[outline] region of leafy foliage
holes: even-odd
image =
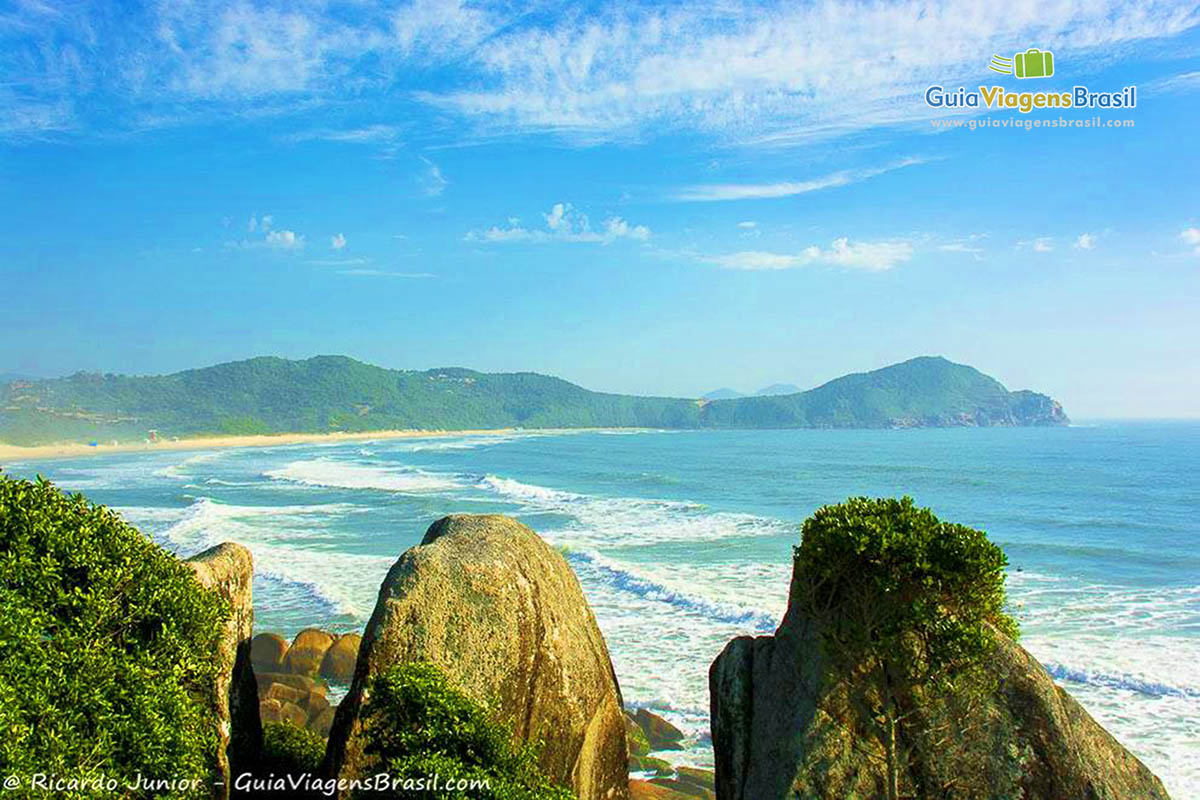
[[[268,722],[263,725],[264,746],[262,763],[256,767],[258,772],[265,773],[273,772],[282,775],[317,774],[325,754],[326,740],[315,732],[286,722]]]
[[[89,504],[81,495],[67,496],[42,479],[32,482],[0,476],[0,775],[54,774],[85,779],[117,779],[123,787],[139,774],[150,780],[198,779],[206,789],[218,741],[215,716],[206,705],[204,687],[214,680],[218,633],[229,613],[227,602],[198,585],[187,568],[107,509]],[[104,794],[94,788],[65,796],[91,797]]]
[[[985,666],[1000,634],[1016,637],[1017,623],[1004,612],[1006,556],[980,530],[941,521],[928,509],[916,507],[911,499],[870,499],[861,497],[819,509],[803,526],[801,545],[796,550],[794,598],[803,614],[816,623],[829,680],[844,690],[854,715],[845,723],[852,728],[863,727],[885,752],[889,779],[889,797],[897,797],[899,776],[906,764],[905,727],[912,725],[931,698],[953,692],[963,708],[990,689]]]
[[[479,781],[474,788],[454,792],[399,789],[394,798],[470,798],[474,800],[571,800],[573,796],[568,790],[551,785],[538,769],[534,749],[515,746],[508,726],[491,720],[486,709],[449,684],[445,676],[430,663],[400,664],[375,678],[362,716],[368,754],[376,755],[394,780],[418,782],[436,774],[441,780]]]
[[[1060,424],[1066,419],[1050,398],[1030,392],[1009,393],[1002,385],[973,369],[936,358],[920,358],[870,373],[847,376],[802,394],[700,402],[693,400],[596,393],[556,378],[531,373],[487,374],[452,367],[422,372],[383,369],[338,356],[323,356],[301,361],[264,357],[163,376],[137,377],[81,373],[61,379],[0,384],[0,440],[16,444],[89,439],[141,440],[151,428],[165,436],[260,433],[528,427],[773,428],[812,427],[889,427],[897,425]]]

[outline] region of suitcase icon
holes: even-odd
[[[1024,53],[1018,53],[1014,55],[1014,73],[1017,78],[1038,78],[1049,77],[1054,74],[1054,63],[1052,51],[1041,51],[1036,48],[1030,48]]]

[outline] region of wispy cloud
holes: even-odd
[[[704,260],[724,269],[754,271],[786,270],[815,265],[825,265],[854,270],[884,271],[911,259],[913,252],[912,243],[900,240],[874,242],[852,241],[846,236],[833,241],[828,248],[812,245],[797,253],[780,253],[764,251],[743,251],[717,256],[709,257]]]
[[[369,145],[386,144],[396,141],[399,135],[399,129],[392,125],[376,124],[361,127],[342,129],[331,129],[325,128],[295,132],[283,137],[289,141],[301,142],[306,141],[324,141],[340,143]]]
[[[981,244],[987,237],[987,233],[972,233],[964,237],[937,245],[936,249],[941,252],[958,253],[969,255],[976,261],[983,260],[984,249]]]
[[[672,199],[689,202],[704,202],[787,197],[832,188],[844,186],[863,181],[891,171],[918,164],[925,163],[931,159],[915,158],[903,159],[881,167],[844,170],[804,181],[749,184],[710,184],[687,187],[676,193]]]
[[[559,242],[566,243],[593,243],[608,244],[623,239],[643,241],[650,239],[651,231],[646,225],[632,225],[623,218],[615,216],[605,219],[599,229],[593,229],[587,215],[580,212],[569,203],[557,203],[543,215],[545,228],[526,228],[517,217],[510,217],[506,227],[495,226],[482,230],[469,232],[464,239],[468,241],[491,243],[507,243],[520,242],[543,243]]]
[[[1146,95],[1184,93],[1200,91],[1200,71],[1189,71],[1151,81],[1141,87],[1141,91]]]
[[[425,168],[420,177],[420,181],[423,187],[425,195],[433,197],[441,195],[445,189],[449,182],[443,175],[439,166],[426,157],[420,156]]]
[[[1016,249],[1023,250],[1030,250],[1037,253],[1046,253],[1054,251],[1054,238],[1045,236],[1027,240],[1020,240],[1015,244]]]
[[[741,229],[753,229],[757,228],[757,222],[753,221],[743,221],[737,223],[737,227]]]
[[[305,260],[307,264],[315,266],[332,267],[348,267],[370,263],[371,259],[361,258],[321,259],[315,259]]]
[[[330,241],[331,249],[337,251],[344,249],[347,244],[347,240],[343,233],[337,233],[331,237]]]
[[[423,272],[419,273],[399,272],[375,269],[348,269],[344,270],[339,270],[337,274],[346,276],[359,277],[379,277],[403,279],[428,279],[435,278],[436,274]]]
[[[1194,227],[1188,227],[1180,233],[1180,239],[1187,245],[1193,248],[1193,252],[1197,255],[1200,255],[1200,228]]]
[[[901,4],[830,0],[819,4],[763,3],[616,4],[587,13],[545,5],[535,15],[502,0],[422,0],[355,5],[352,12],[334,3],[196,1],[124,6],[115,14],[108,4],[17,4],[0,23],[0,131],[9,136],[185,123],[192,119],[289,113],[337,104],[371,108],[414,100],[472,122],[472,137],[545,132],[595,139],[693,130],[743,141],[794,142],[913,122],[927,114],[917,96],[931,81],[953,84],[979,75],[988,53],[1013,51],[1034,41],[1070,56],[1077,70],[1116,52],[1132,54],[1137,43],[1173,36],[1200,24],[1200,8],[1173,0],[1098,0],[1076,3],[981,6],[972,0],[919,0]],[[348,142],[374,140],[393,135],[382,126],[318,132],[316,137]],[[440,77],[435,91],[418,85],[412,76],[435,70]],[[1192,78],[1177,75],[1175,86],[1190,86]]]
[[[1086,232],[1079,235],[1073,245],[1075,249],[1086,250],[1090,250],[1094,249],[1097,241],[1097,237],[1095,234]]]

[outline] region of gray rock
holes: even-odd
[[[641,729],[652,750],[676,750],[683,749],[683,741],[685,737],[682,731],[660,716],[643,708],[639,708],[632,719]]]
[[[352,680],[362,637],[354,633],[348,633],[337,638],[325,653],[320,666],[319,674],[328,681],[340,684],[347,684]]]
[[[990,665],[999,683],[980,706],[966,710],[954,695],[939,698],[921,710],[924,722],[913,736],[914,767],[901,777],[902,789],[912,796],[935,798],[987,797],[1032,800],[1165,800],[1168,796],[1158,778],[1089,716],[1026,650],[1003,637]],[[795,798],[875,798],[884,796],[881,752],[871,759],[861,749],[872,746],[864,739],[855,740],[834,718],[852,718],[842,697],[826,690],[820,644],[812,625],[791,607],[775,635],[731,640],[710,668],[711,720],[718,796],[724,800],[781,800]],[[950,738],[921,732],[938,729],[956,731]]]
[[[215,780],[215,796],[228,797],[232,776],[252,765],[262,750],[262,732],[256,683],[251,663],[251,640],[253,629],[253,611],[252,590],[253,568],[252,558],[247,548],[231,543],[222,543],[185,561],[201,585],[218,593],[230,603],[232,613],[223,630],[217,655],[219,666],[218,676],[209,696],[213,711],[218,721],[219,739]]]
[[[289,646],[287,641],[280,635],[273,633],[259,633],[252,638],[251,645],[251,660],[256,673],[267,672],[283,672],[283,663]]]
[[[608,651],[578,582],[563,557],[522,524],[500,515],[455,515],[432,524],[421,543],[401,556],[383,583],[376,608],[363,636],[353,682],[334,719],[326,761],[326,774],[349,778],[371,773],[373,765],[364,750],[357,717],[368,680],[397,663],[424,661],[438,666],[456,686],[480,702],[488,703],[521,743],[544,741],[538,765],[551,780],[571,789],[580,800],[623,800],[628,797],[627,753],[621,696]]]

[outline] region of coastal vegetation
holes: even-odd
[[[392,787],[399,787],[390,796],[406,800],[466,798],[473,800],[574,800],[570,790],[552,785],[538,767],[536,747],[514,745],[512,730],[494,719],[487,709],[450,684],[444,674],[431,663],[413,662],[394,665],[373,679],[370,694],[361,714],[367,755],[375,757],[392,779]],[[453,790],[426,785],[431,776],[464,788]]]
[[[358,432],[397,429],[444,430],[520,428],[638,427],[676,429],[705,428],[905,427],[1066,424],[1061,407],[1047,396],[1027,391],[1011,392],[995,380],[970,367],[934,357],[922,357],[870,372],[844,376],[811,390],[789,394],[713,400],[636,396],[594,392],[555,377],[531,373],[487,374],[459,368],[412,371],[384,369],[339,356],[322,356],[300,361],[264,357],[160,376],[131,376],[83,373],[57,379],[0,383],[0,442],[19,445],[75,441],[139,441],[148,437],[290,433]]]
[[[218,744],[218,722],[206,700],[217,670],[218,639],[230,612],[222,597],[199,586],[190,570],[112,512],[88,502],[82,495],[67,496],[42,479],[33,482],[0,476],[0,775],[17,777],[30,796],[87,797],[159,794],[125,789],[141,784],[208,786]],[[40,792],[33,780],[36,774],[74,781],[71,785]]]

